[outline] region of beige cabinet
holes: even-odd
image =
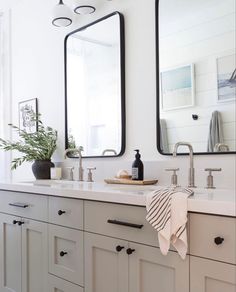
[[[45,223],[39,222],[29,219],[22,218],[4,214],[0,214],[0,250],[1,254],[0,259],[0,292],[47,292],[47,275],[48,271],[47,264],[47,226]]]
[[[236,290],[236,218],[201,214],[190,214],[190,254],[191,252],[190,261],[190,292],[235,292]]]
[[[189,292],[189,262],[187,257],[185,261],[180,259],[178,255],[174,252],[169,252],[168,256],[161,255],[159,248],[152,247],[130,242],[95,234],[85,233],[85,292],[148,292]]]
[[[129,256],[129,292],[189,292],[189,257],[187,256],[185,260],[182,260],[179,255],[175,252],[169,252],[167,256],[163,256],[158,248],[156,248],[139,244],[130,243],[130,248],[135,251]]]
[[[22,292],[48,292],[47,286],[48,264],[47,224],[33,220],[23,219],[24,223],[22,226]]]
[[[21,292],[21,228],[17,225],[13,224],[13,220],[20,220],[20,218],[7,215],[3,214],[0,214],[0,292]]]
[[[125,251],[128,247],[128,243],[124,241],[117,239],[90,233],[85,232],[85,292],[128,292],[128,263],[127,256]]]
[[[236,266],[234,265],[224,263],[211,260],[204,259],[192,256],[190,258],[190,291],[193,292],[236,292]]]
[[[83,286],[83,264],[84,260],[83,253],[83,232],[81,231],[54,225],[49,224],[48,228],[49,230],[49,272],[52,274],[62,278],[76,284]]]
[[[59,278],[52,275],[49,275],[48,278],[48,292],[83,292],[84,290],[83,288],[69,282]]]

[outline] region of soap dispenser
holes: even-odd
[[[138,149],[133,151],[136,151],[135,159],[132,165],[132,180],[143,180],[143,164],[140,158],[141,156]]]

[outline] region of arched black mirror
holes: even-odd
[[[124,21],[123,17],[120,13],[116,12],[102,18],[67,35],[65,39],[65,53],[66,115],[66,135],[65,140],[66,148],[77,148],[82,145],[83,149],[83,157],[105,157],[118,156],[123,154],[125,149],[125,85],[124,40]],[[67,155],[72,158],[75,153],[71,152]]]
[[[168,0],[158,0],[156,4],[157,59],[157,149],[162,154],[171,155],[175,142],[184,141],[192,143],[195,154],[225,154],[236,153],[236,121],[235,117],[236,103],[236,58],[235,54],[236,50],[235,15],[235,0],[229,0],[182,0],[178,1]],[[179,151],[186,152],[184,147]]]

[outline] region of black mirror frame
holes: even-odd
[[[83,156],[83,158],[107,158],[118,157],[123,155],[125,151],[126,139],[126,119],[125,96],[125,37],[124,16],[120,12],[116,11],[103,17],[82,27],[71,32],[65,36],[64,43],[64,65],[65,97],[65,149],[69,148],[68,147],[68,125],[67,102],[67,55],[66,51],[67,47],[67,41],[69,36],[79,31],[81,31],[95,24],[115,15],[119,15],[120,25],[120,68],[121,76],[120,74],[121,80],[121,148],[120,152],[116,155],[102,156]],[[69,153],[66,155],[70,158],[80,158],[72,155]]]
[[[155,0],[155,31],[156,43],[155,41],[156,47],[156,144],[158,152],[163,155],[167,156],[171,156],[174,154],[170,153],[163,153],[160,147],[160,80],[159,75],[160,77],[159,57],[159,4],[160,0]],[[236,154],[236,151],[229,151],[227,152],[194,152],[194,155],[215,155],[232,154]],[[189,155],[189,153],[179,153],[176,155]]]

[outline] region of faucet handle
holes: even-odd
[[[92,171],[92,170],[96,170],[96,167],[87,167],[88,173],[88,177],[87,181],[89,182],[93,182]]]
[[[171,177],[171,185],[177,185],[178,183],[177,182],[178,178],[177,180],[177,176],[176,172],[179,171],[179,168],[167,168],[164,170],[169,171],[173,171],[173,173]]]
[[[74,174],[73,170],[74,172],[74,167],[67,167],[65,168],[69,170],[69,180],[73,181],[74,179]]]
[[[206,188],[209,189],[215,189],[213,182],[213,177],[212,172],[216,171],[220,171],[223,169],[219,168],[205,168],[205,171],[208,171],[209,173],[207,177],[207,184]]]
[[[205,171],[209,171],[209,174],[211,174],[211,172],[216,171],[220,171],[223,169],[219,168],[205,168]]]

